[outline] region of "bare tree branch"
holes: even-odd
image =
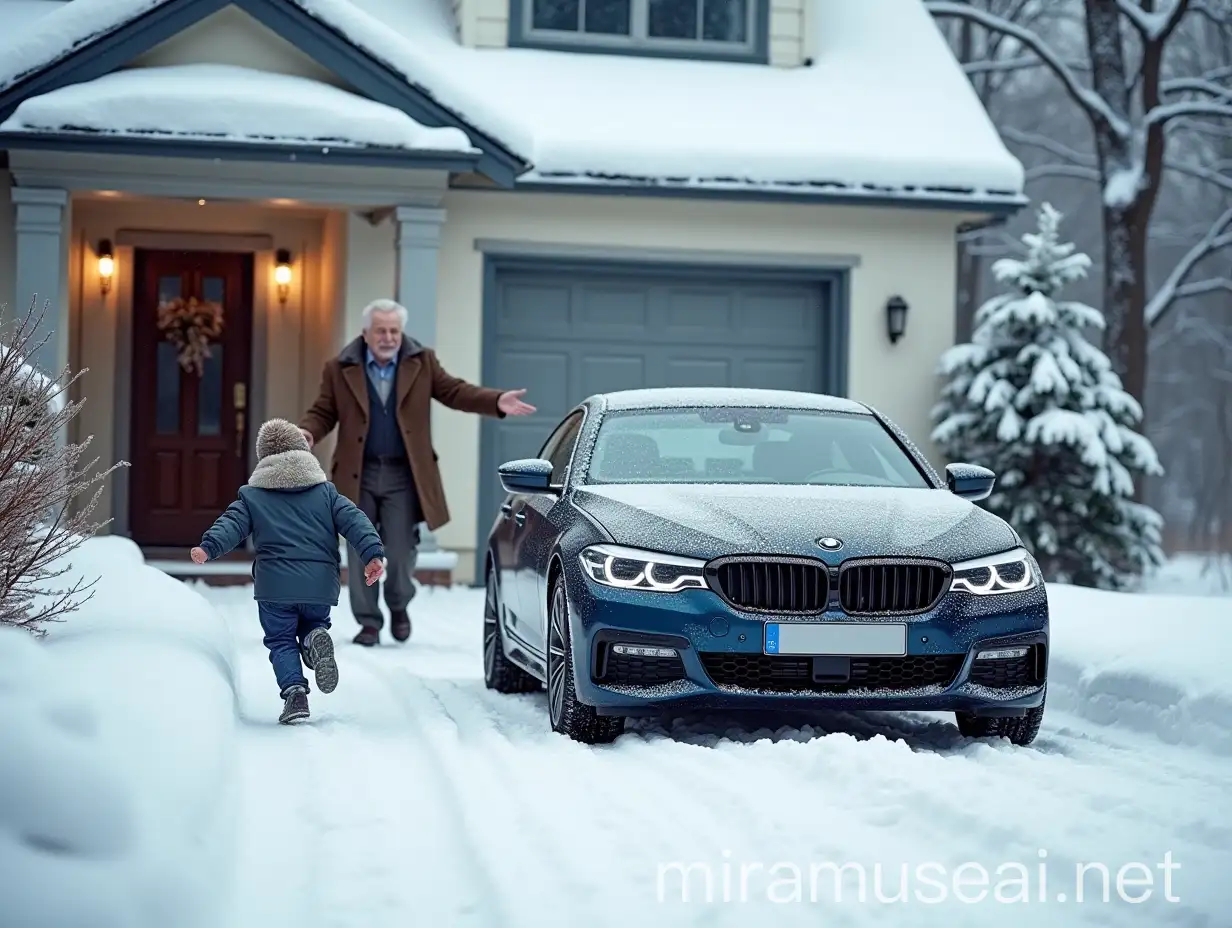
[[[1033,54],[1014,58],[994,59],[984,59],[967,62],[962,65],[964,71],[969,75],[992,73],[1015,72],[1049,67],[1040,58]],[[1077,72],[1090,71],[1089,63],[1077,60],[1064,61],[1067,68]]]
[[[1026,181],[1032,181],[1044,178],[1063,178],[1076,179],[1096,183],[1102,183],[1102,176],[1097,168],[1065,164],[1044,164],[1024,170],[1024,174]]]
[[[98,461],[80,464],[89,439],[80,444],[65,443],[61,438],[82,407],[82,402],[66,402],[65,395],[81,373],[62,383],[69,373],[67,367],[56,380],[43,375],[26,362],[38,324],[32,309],[30,315],[7,326],[0,340],[0,623],[40,634],[42,625],[78,608],[82,601],[77,597],[89,587],[79,580],[68,589],[56,589],[50,582],[70,571],[65,557],[100,527],[89,520],[103,493],[102,481],[123,462],[91,477],[86,475]],[[97,486],[92,496],[75,514],[69,511],[80,495]]]
[[[1178,25],[1189,7],[1187,0],[1164,0],[1163,9],[1148,11],[1131,0],[1116,0],[1118,8],[1129,20],[1145,41],[1152,44],[1164,41]]]
[[[1199,262],[1214,252],[1232,245],[1232,232],[1227,231],[1232,227],[1232,207],[1223,213],[1210,228],[1207,233],[1177,264],[1154,296],[1149,300],[1145,309],[1145,318],[1148,326],[1156,324],[1180,297],[1180,291],[1190,274]]]
[[[1232,176],[1223,174],[1216,170],[1212,170],[1199,165],[1187,162],[1169,161],[1165,166],[1171,171],[1216,185],[1232,194]]]
[[[1012,37],[1036,54],[1045,65],[1057,76],[1073,99],[1089,114],[1091,119],[1123,137],[1129,137],[1130,128],[1123,118],[1115,112],[1105,99],[1080,82],[1074,72],[1039,35],[1004,18],[977,8],[949,0],[925,0],[925,6],[934,16],[967,19],[993,31]]]
[[[1183,117],[1196,116],[1206,116],[1232,119],[1232,103],[1218,103],[1205,100],[1189,100],[1155,106],[1146,114],[1144,126],[1148,129],[1155,125],[1164,126],[1171,120]]]
[[[1022,130],[1007,125],[1000,130],[1003,138],[1016,143],[1041,149],[1071,164],[1083,166],[1095,166],[1096,160],[1094,155],[1076,150],[1043,135]]]
[[[1183,299],[1208,294],[1213,292],[1224,291],[1232,292],[1232,278],[1214,278],[1208,280],[1184,285],[1177,290],[1176,299]]]
[[[1165,94],[1186,92],[1199,93],[1205,93],[1228,102],[1232,102],[1232,88],[1224,87],[1208,77],[1201,78],[1179,78],[1167,80],[1161,83],[1161,92]]]

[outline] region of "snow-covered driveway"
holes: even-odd
[[[415,635],[409,643],[368,650],[349,644],[355,627],[344,605],[334,612],[342,682],[334,694],[311,693],[311,722],[288,729],[274,722],[280,707],[248,589],[210,590],[236,641],[242,716],[239,882],[233,928],[461,926],[674,926],[823,925],[1037,925],[1227,925],[1232,866],[1231,763],[1229,756],[1051,710],[1037,743],[1026,749],[967,741],[944,716],[837,714],[783,725],[761,719],[697,718],[665,727],[639,722],[613,746],[590,748],[549,732],[543,695],[507,696],[485,690],[481,675],[481,591],[425,589],[415,603]],[[1086,864],[1083,898],[1078,899],[1077,865]]]

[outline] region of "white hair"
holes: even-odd
[[[394,300],[382,298],[371,302],[362,310],[362,327],[365,332],[371,328],[372,322],[372,317],[375,312],[397,312],[401,326],[404,331],[408,321],[408,312],[406,308]]]

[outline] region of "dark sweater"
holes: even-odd
[[[307,451],[290,451],[262,459],[237,498],[203,536],[201,546],[213,560],[240,546],[250,534],[257,550],[253,568],[254,599],[273,602],[337,605],[340,593],[340,559],[338,539],[339,533],[361,553],[361,563],[349,567],[360,571],[372,559],[385,557],[382,541],[368,517],[329,482],[315,457]]]
[[[400,432],[396,416],[396,375],[391,384],[388,400],[383,403],[371,377],[366,375],[370,415],[369,426],[364,449],[365,457],[373,458],[382,457],[406,457],[407,453]]]

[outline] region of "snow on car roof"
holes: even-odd
[[[742,406],[776,408],[785,407],[871,415],[869,408],[853,400],[820,393],[746,388],[649,388],[618,391],[594,395],[591,399],[602,403],[606,411],[676,407],[707,406]]]

